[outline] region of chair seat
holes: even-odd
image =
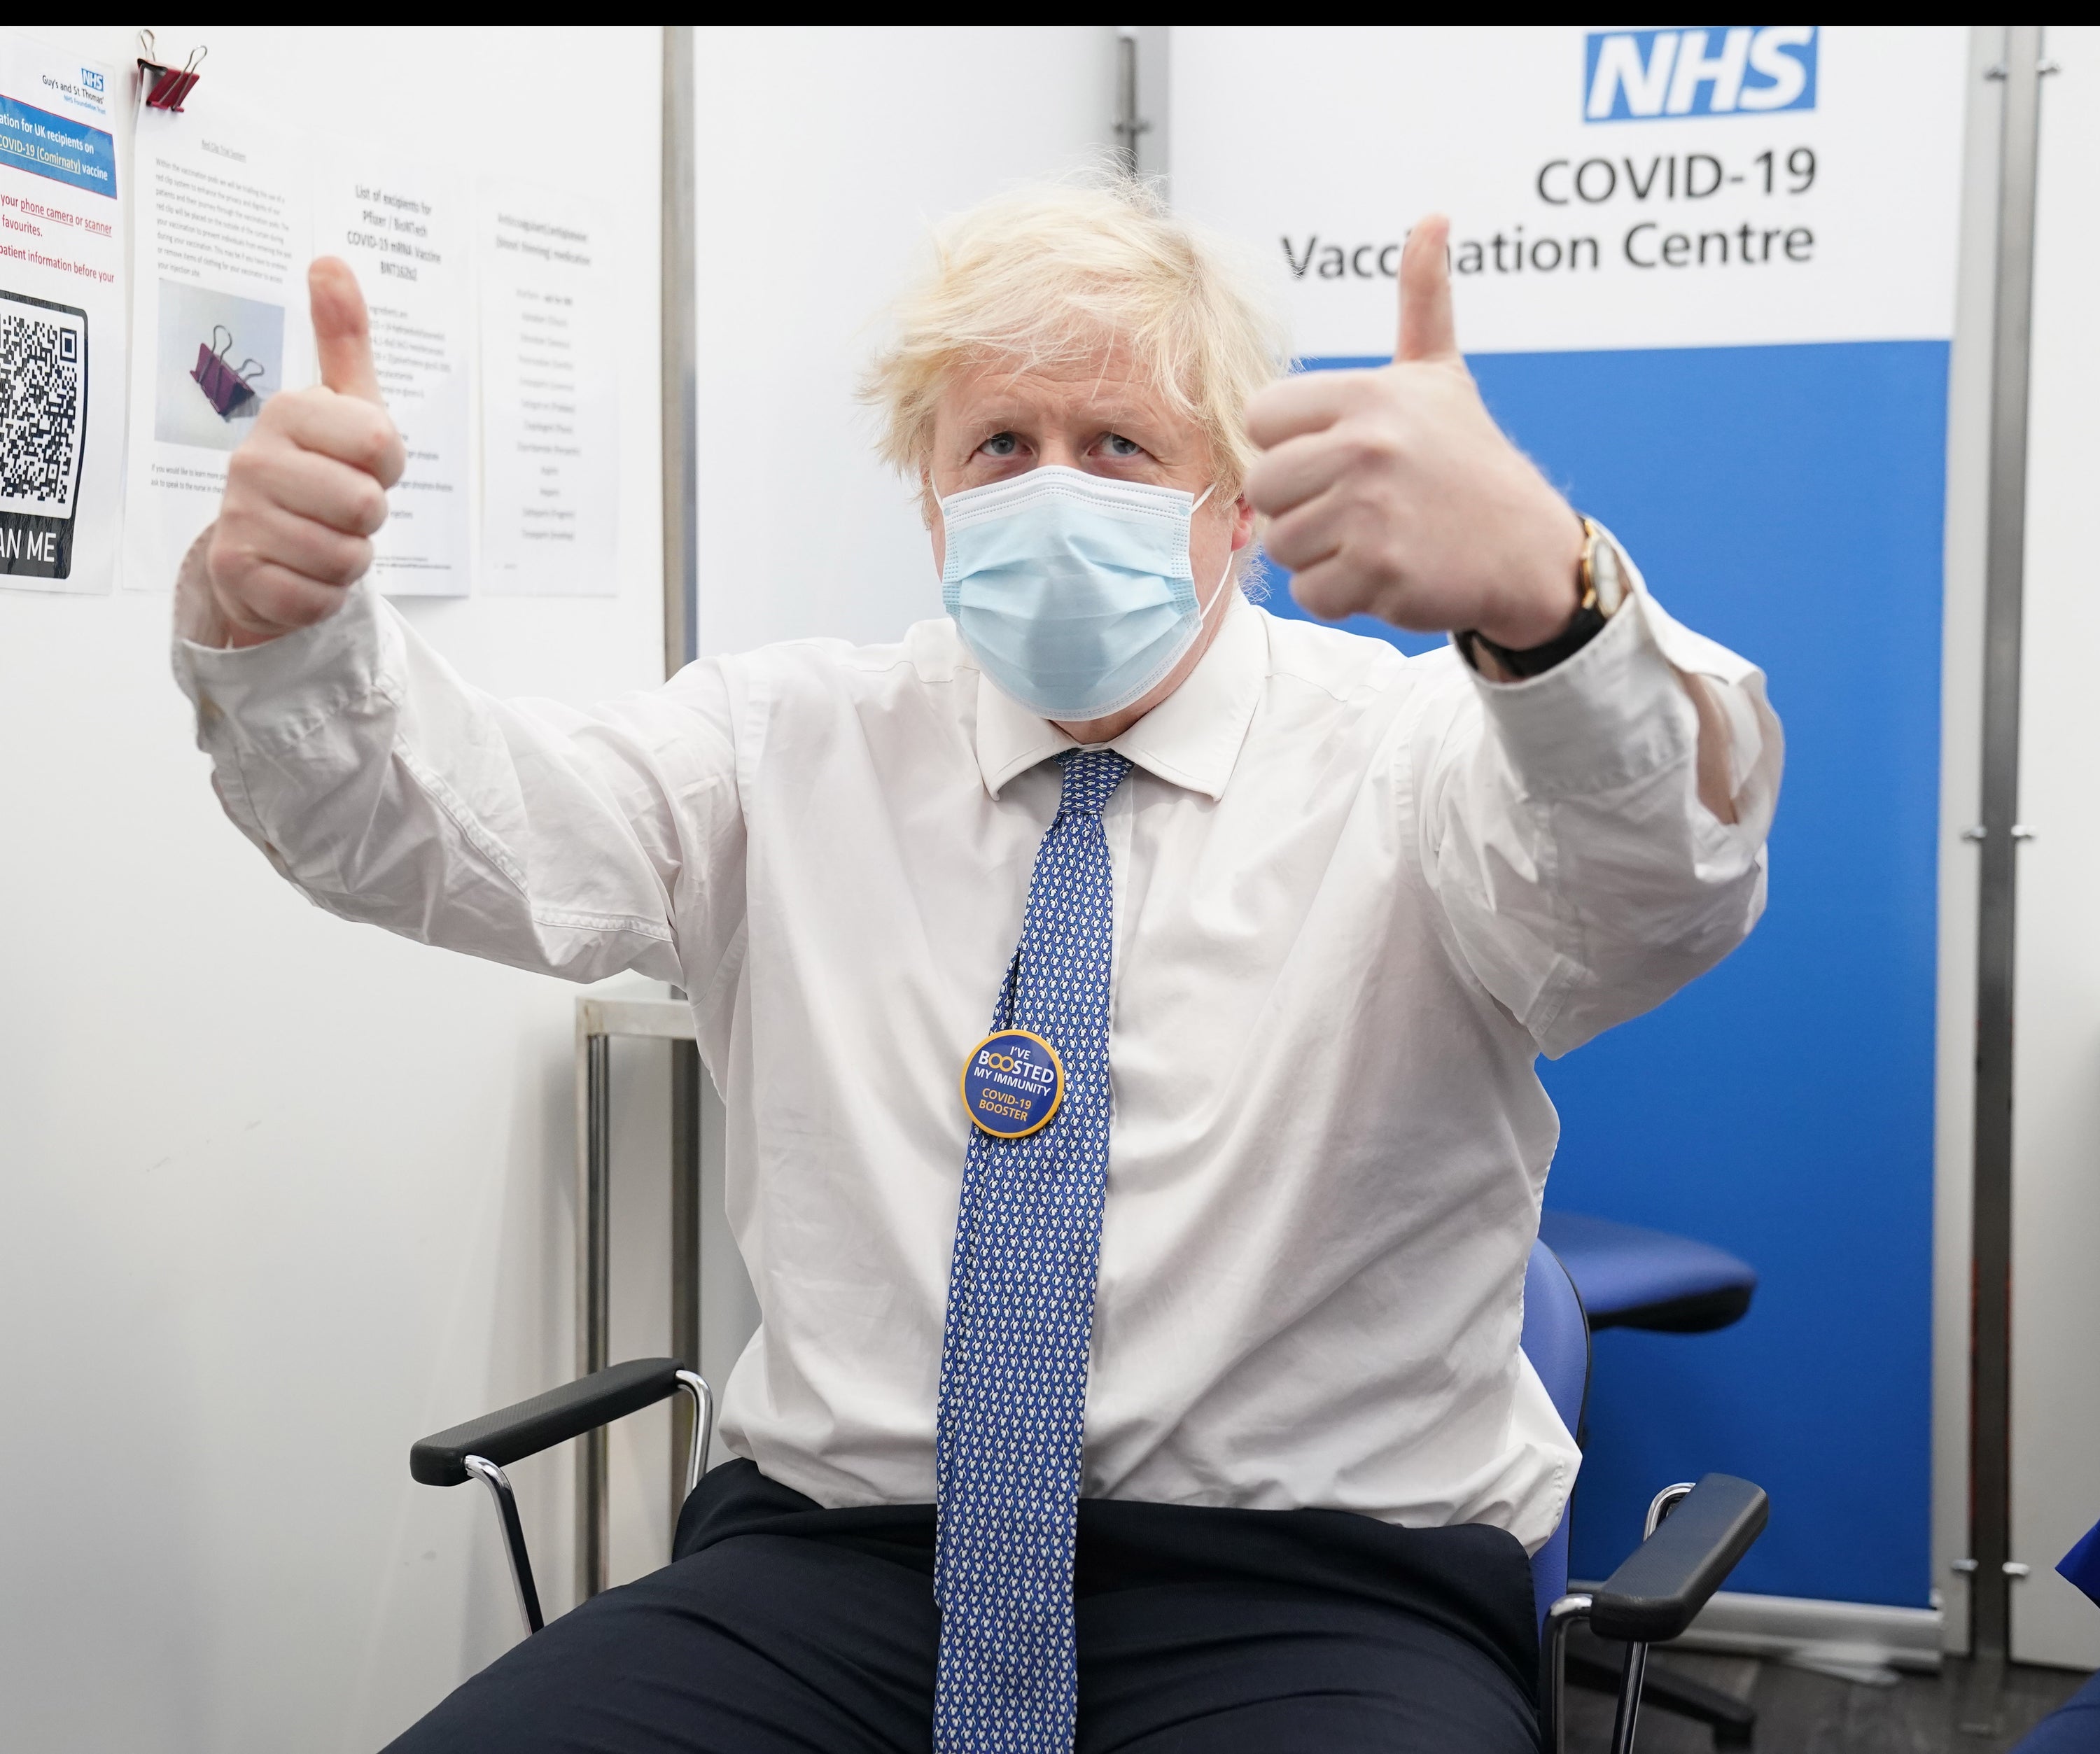
[[[1593,1331],[1615,1327],[1674,1333],[1705,1332],[1730,1325],[1748,1311],[1758,1278],[1748,1263],[1717,1247],[1676,1235],[1570,1212],[1549,1210],[1542,1215],[1540,1237],[1564,1263],[1579,1293]]]

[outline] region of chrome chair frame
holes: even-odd
[[[477,1478],[488,1488],[496,1510],[520,1613],[527,1636],[542,1630],[545,1620],[514,1490],[503,1465],[589,1432],[680,1392],[690,1399],[693,1417],[685,1469],[685,1494],[698,1486],[712,1438],[714,1413],[712,1389],[703,1377],[668,1358],[631,1361],[595,1373],[556,1390],[422,1439],[411,1448],[411,1474],[423,1483],[450,1486]]]
[[[1545,1608],[1541,1624],[1538,1703],[1545,1754],[1565,1754],[1568,1637],[1584,1624],[1602,1638],[1626,1644],[1612,1744],[1612,1754],[1632,1754],[1647,1673],[1648,1646],[1681,1634],[1762,1531],[1769,1512],[1765,1493],[1748,1481],[1711,1474],[1696,1483],[1674,1484],[1656,1496],[1648,1511],[1643,1542],[1606,1582],[1588,1591],[1567,1592]],[[694,1417],[684,1474],[686,1495],[698,1485],[713,1430],[713,1396],[705,1380],[672,1359],[643,1359],[612,1366],[542,1395],[423,1439],[411,1448],[411,1474],[423,1483],[448,1486],[477,1479],[488,1488],[498,1515],[522,1621],[528,1636],[543,1629],[544,1618],[514,1494],[504,1465],[601,1428],[624,1416],[682,1392],[690,1399]]]

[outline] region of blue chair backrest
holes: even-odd
[[[1590,1341],[1586,1318],[1573,1281],[1554,1252],[1542,1241],[1535,1243],[1526,1270],[1521,1346],[1569,1432],[1579,1433],[1590,1366]],[[1539,1615],[1566,1591],[1568,1562],[1569,1518],[1564,1513],[1560,1525],[1532,1560],[1535,1599]]]

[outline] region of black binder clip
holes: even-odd
[[[152,30],[142,29],[139,34],[143,53],[138,60],[143,106],[181,114],[183,103],[201,79],[200,68],[209,51],[203,44],[193,50],[183,68],[178,70],[152,59],[157,52]]]

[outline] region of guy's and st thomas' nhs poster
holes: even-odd
[[[1754,1264],[1762,1284],[1745,1321],[1710,1335],[1600,1334],[1574,1529],[1575,1575],[1602,1577],[1639,1540],[1641,1511],[1660,1486],[1713,1469],[1757,1478],[1772,1494],[1773,1523],[1731,1586],[1751,1592],[1923,1606],[1928,1601],[1935,946],[1945,425],[1965,107],[1965,35],[1960,29],[1709,24],[1646,29],[1174,29],[1169,148],[1176,205],[1263,251],[1286,288],[1296,345],[1308,366],[1383,363],[1393,349],[1399,245],[1418,217],[1449,214],[1458,336],[1492,410],[1576,505],[1613,528],[1674,614],[1761,663],[1789,739],[1766,918],[1743,950],[1659,1011],[1542,1069],[1564,1126],[1546,1202],[1717,1242]]]

